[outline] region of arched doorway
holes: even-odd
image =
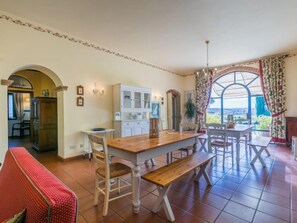
[[[227,116],[231,113],[234,117],[234,119],[247,119],[251,120],[251,123],[255,125],[255,129],[259,131],[269,131],[269,126],[271,121],[271,117],[264,100],[263,94],[260,81],[259,74],[253,70],[242,70],[233,68],[233,70],[222,74],[213,81],[210,103],[207,112],[207,123],[223,123],[227,122]]]
[[[23,78],[29,81],[32,85],[32,89],[29,98],[36,97],[46,97],[57,98],[57,112],[58,126],[57,128],[58,154],[60,157],[64,157],[64,145],[63,147],[64,141],[64,132],[63,101],[64,95],[63,91],[57,92],[56,89],[59,86],[63,86],[61,81],[59,77],[53,72],[47,68],[41,66],[37,66],[33,65],[34,66],[26,66],[21,68],[17,70],[11,75],[9,79],[12,77],[18,76]],[[8,94],[13,90],[19,91],[20,93],[25,91],[19,87],[18,89],[13,86],[8,88]],[[10,125],[8,125],[8,137],[11,133]],[[29,140],[32,141],[32,138]]]
[[[177,90],[171,89],[166,92],[167,94],[167,128],[170,129],[174,129],[178,131],[179,129],[179,125],[181,121],[181,95]]]
[[[225,118],[230,112],[240,99],[240,105],[236,105],[241,108],[242,109],[238,109],[238,118],[242,118],[249,119],[251,120],[252,114],[251,116],[252,111],[251,102],[251,93],[249,89],[246,85],[242,84],[234,83],[229,84],[231,85],[226,86],[221,95],[221,123],[227,122]],[[235,94],[236,90],[239,94]]]

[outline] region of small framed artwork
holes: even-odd
[[[84,98],[82,97],[77,97],[77,106],[84,106]]]
[[[160,103],[158,102],[152,102],[152,106],[151,117],[154,118],[160,118]]]
[[[196,100],[195,97],[195,91],[193,90],[188,90],[190,91],[185,91],[184,94],[185,98],[183,99],[185,100],[184,103],[189,102],[187,101],[191,99],[194,104]]]
[[[115,112],[115,119],[116,121],[121,120],[121,113],[119,112]]]
[[[80,85],[78,86],[77,87],[77,95],[84,95],[84,87]]]

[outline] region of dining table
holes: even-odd
[[[236,161],[239,162],[240,158],[240,138],[244,136],[245,135],[249,135],[249,141],[252,137],[252,130],[254,126],[255,125],[249,124],[236,124],[232,127],[227,127],[226,132],[226,136],[232,138],[234,138],[236,141]],[[212,151],[212,149],[210,145],[210,140],[208,140],[208,152],[211,153]]]
[[[169,131],[161,131],[158,137],[150,138],[148,134],[139,135],[127,137],[111,139],[107,140],[108,151],[110,155],[116,156],[124,160],[130,161],[133,165],[132,170],[132,181],[133,199],[133,203],[134,213],[138,213],[140,206],[140,200],[141,164],[147,160],[163,155],[188,146],[193,144],[194,150],[196,150],[197,138],[200,134],[200,133],[181,132],[168,130]],[[170,157],[167,155],[167,160]]]

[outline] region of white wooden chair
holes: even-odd
[[[213,149],[217,156],[218,154],[218,152],[222,152],[223,158],[223,167],[225,163],[226,154],[228,154],[229,153],[232,159],[232,165],[233,163],[233,143],[228,141],[228,137],[226,135],[226,128],[227,128],[226,124],[207,124],[207,125],[208,145]],[[229,147],[231,147],[231,150],[229,150]]]
[[[130,173],[131,177],[131,181],[132,183],[132,171],[130,167],[124,164],[120,163],[111,163],[109,154],[108,156],[108,151],[105,137],[98,136],[89,134],[91,135],[88,135],[92,150],[93,155],[93,159],[95,170],[95,192],[94,205],[96,206],[98,203],[99,192],[103,194],[104,196],[103,216],[107,216],[109,202],[116,199],[132,194],[132,192],[127,192],[120,195],[120,191],[122,188],[131,187],[131,183],[123,179],[121,177]],[[110,192],[118,191],[118,195],[110,198]],[[123,182],[123,185],[120,183]],[[117,180],[110,180],[115,179]]]
[[[198,129],[198,124],[188,123],[184,123],[180,124],[180,126],[181,127],[183,132],[188,132],[186,131],[193,133],[197,133]],[[173,158],[175,159],[179,159],[183,157],[183,152],[187,153],[186,154],[186,156],[188,156],[190,151],[193,150],[197,149],[192,146],[194,145],[191,145],[187,146],[188,147],[178,149],[178,150],[180,153],[180,157],[173,156],[173,154],[171,151],[171,162]]]

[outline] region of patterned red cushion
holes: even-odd
[[[2,222],[3,223],[24,223],[25,221],[25,219],[26,209],[23,210],[19,213],[15,214],[13,217]]]
[[[0,201],[0,222],[12,216],[19,211],[26,208],[26,222],[76,222],[77,204],[77,199],[75,194],[71,191],[28,153],[24,148],[21,147],[17,148],[10,148],[6,154],[3,166],[0,172],[0,192],[1,196]]]

